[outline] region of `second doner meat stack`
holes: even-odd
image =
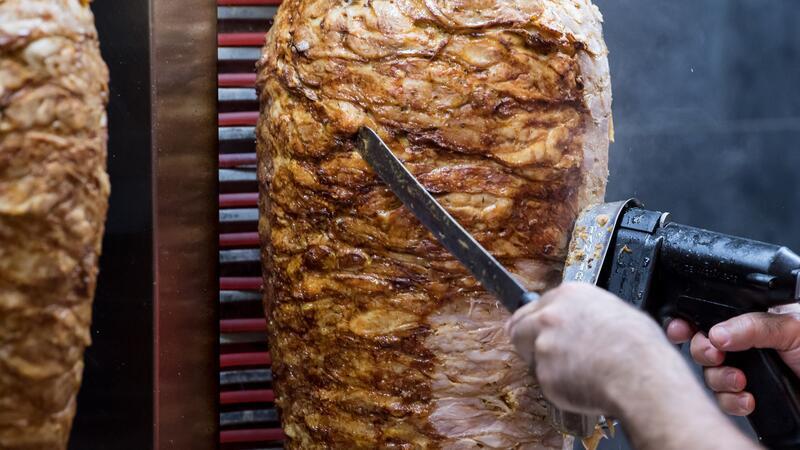
[[[502,329],[508,314],[430,235],[379,180],[355,151],[358,126],[372,126],[447,209],[532,290],[540,290],[557,284],[572,223],[584,205],[602,200],[607,172],[611,93],[600,12],[587,1],[498,0],[428,1],[371,1],[289,0],[282,4],[268,38],[258,77],[262,112],[259,128],[259,177],[263,193],[260,231],[264,240],[266,303],[278,401],[290,449],[369,449],[380,448],[509,449],[562,448],[563,437],[549,426],[540,391]]]
[[[90,322],[110,186],[106,168],[108,70],[101,57],[93,16],[86,0],[0,0],[0,450],[66,450],[83,372],[83,351],[91,343]]]

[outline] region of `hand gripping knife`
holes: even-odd
[[[669,214],[643,209],[637,200],[592,205],[582,212],[576,222],[563,275],[563,280],[592,283],[609,291],[663,323],[670,318],[683,318],[705,333],[715,324],[745,313],[767,311],[771,308],[800,302],[800,256],[782,247],[669,222]],[[359,150],[363,158],[423,225],[511,312],[528,303],[538,300],[538,294],[528,291],[462,227],[458,224],[393,154],[373,130],[362,128],[359,132]],[[756,409],[748,418],[761,443],[769,448],[784,450],[800,448],[800,380],[772,349],[754,349],[727,355],[725,365],[741,368],[748,381],[747,389],[756,397]],[[550,407],[550,418],[559,430],[580,438],[589,438],[606,419],[600,417],[588,417]]]

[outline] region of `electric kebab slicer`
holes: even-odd
[[[800,256],[783,247],[722,234],[670,222],[668,214],[646,210],[635,200],[593,205],[582,212],[576,223],[563,276],[563,280],[592,283],[611,292],[644,311],[660,323],[675,317],[685,319],[705,333],[715,324],[745,313],[766,311],[773,307],[800,302]],[[528,291],[464,229],[450,216],[393,154],[373,130],[362,128],[359,133],[359,152],[379,176],[432,234],[492,293],[512,312],[523,305],[538,300],[538,294]],[[762,444],[773,449],[800,449],[800,381],[774,350],[754,349],[727,355],[725,364],[743,369],[748,381],[747,389],[756,397],[756,409],[748,418]],[[591,437],[605,418],[584,416],[551,408],[550,415],[555,426],[565,433],[581,438]]]
[[[564,272],[564,280],[589,282],[607,290],[640,309],[662,324],[670,318],[683,318],[705,333],[716,324],[746,313],[768,311],[771,307],[800,302],[800,257],[787,248],[669,222],[669,214],[646,210],[635,200],[591,206],[582,212],[576,223]],[[800,380],[774,350],[754,349],[727,355],[724,364],[742,369],[748,381],[747,389],[756,398],[756,409],[748,418],[761,443],[772,449],[800,449]],[[570,424],[591,423],[591,419],[567,413],[557,413],[552,416]]]

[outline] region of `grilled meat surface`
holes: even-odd
[[[84,348],[90,344],[91,308],[110,185],[106,172],[106,112],[108,73],[100,54],[92,13],[83,0],[0,0],[0,448],[18,450],[66,448],[82,375]]]
[[[352,0],[286,0],[280,7],[259,64],[260,123],[257,128],[265,293],[277,400],[290,449],[475,449],[520,449],[563,448],[565,439],[550,426],[538,384],[511,346],[503,328],[508,313],[431,236],[368,167],[356,151],[356,132],[361,125],[372,126],[438,200],[531,290],[543,290],[558,283],[571,227],[581,208],[604,197],[611,120],[609,73],[599,11],[587,0]]]

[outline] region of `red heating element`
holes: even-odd
[[[220,445],[223,450],[261,450],[282,448],[284,433],[280,428],[272,384],[271,359],[266,338],[267,327],[261,302],[262,279],[259,260],[258,213],[258,187],[256,178],[255,127],[259,116],[257,98],[254,87],[256,79],[255,65],[280,0],[218,0],[218,107],[219,145],[220,297],[220,419]]]

